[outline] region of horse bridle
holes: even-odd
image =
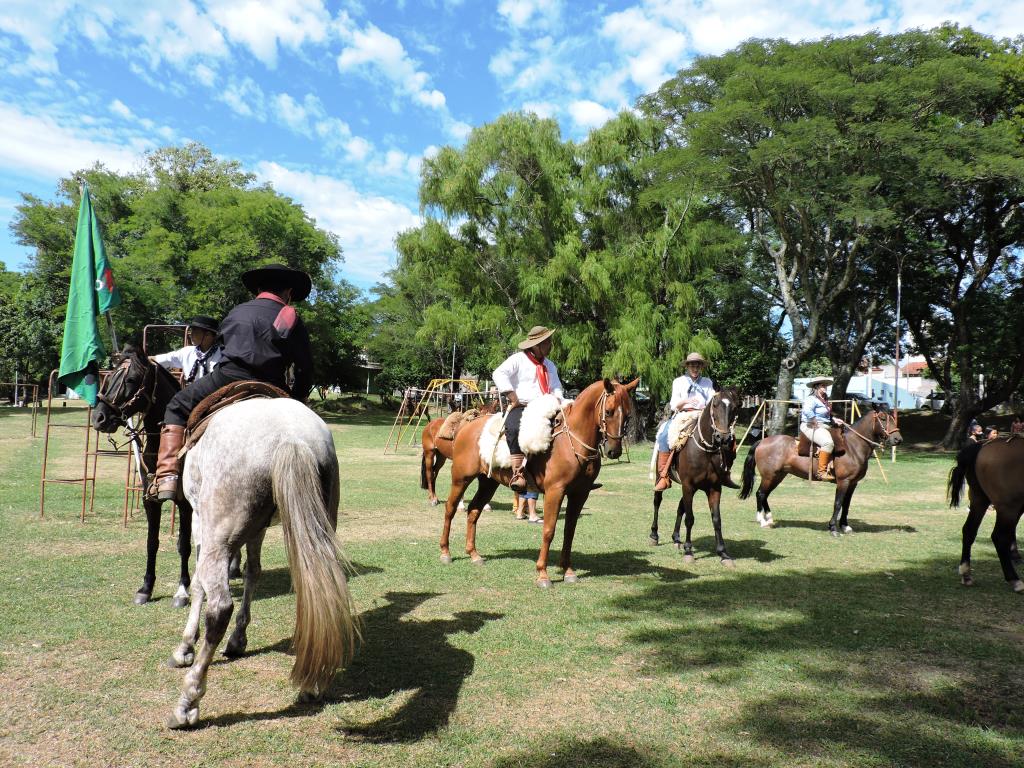
[[[714,453],[723,449],[734,435],[734,428],[739,416],[738,411],[729,424],[727,430],[721,430],[715,420],[714,405],[724,401],[728,407],[733,403],[720,392],[715,394],[706,407],[711,425],[712,433],[710,440],[702,434],[700,422],[698,421],[697,427],[694,431],[694,435],[697,445],[706,453]],[[716,437],[721,441],[716,447],[715,442]]]
[[[597,447],[590,446],[576,436],[568,426],[568,419],[564,408],[560,408],[562,423],[561,429],[553,433],[553,437],[563,433],[567,435],[577,459],[583,461],[590,461],[603,453],[604,446],[609,439],[616,440],[623,439],[624,432],[616,435],[610,433],[608,426],[608,412],[606,406],[609,396],[616,394],[603,391],[598,401],[597,408],[599,415],[598,421],[601,438]],[[576,447],[577,443],[593,455],[580,454]],[[613,414],[622,408],[621,403],[611,410]]]
[[[886,443],[890,442],[891,435],[899,430],[897,419],[888,413],[884,413],[884,423],[883,420],[883,415],[876,411],[873,413],[874,425],[878,425],[884,437],[882,441],[877,442],[866,437],[854,429],[852,425],[846,425],[849,431],[874,447],[878,447]],[[890,419],[893,424],[893,429],[887,429]]]
[[[139,413],[146,413],[154,403],[157,384],[157,377],[154,364],[145,367],[134,355],[128,355],[122,361],[118,367],[110,376],[107,381],[107,387],[97,395],[97,399],[102,402],[118,414],[122,422],[127,422],[129,416]],[[118,397],[122,395],[128,373],[134,365],[143,369],[143,376],[141,384],[134,394],[122,405],[117,404]],[[143,406],[137,407],[140,400],[146,401]],[[152,377],[151,386],[147,386],[147,380]]]

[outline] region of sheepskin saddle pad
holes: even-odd
[[[550,448],[553,437],[552,430],[552,419],[559,413],[561,406],[557,397],[550,394],[544,395],[525,406],[520,425],[519,440],[520,446],[526,455],[544,453]],[[494,467],[511,468],[511,458],[507,442],[503,434],[499,436],[503,418],[502,413],[490,416],[481,431],[479,442],[479,453],[485,464],[490,465],[493,457]]]

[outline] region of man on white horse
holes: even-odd
[[[829,469],[829,461],[834,450],[834,442],[829,428],[833,426],[842,426],[844,422],[832,414],[832,408],[827,395],[827,389],[834,381],[831,377],[818,376],[808,380],[807,385],[811,392],[804,400],[801,415],[800,431],[814,444],[819,446],[818,466],[815,478],[819,480],[834,481],[835,477]]]
[[[177,496],[179,482],[178,455],[184,442],[184,434],[189,415],[204,398],[226,385],[236,381],[257,380],[286,389],[285,373],[294,364],[294,381],[290,394],[293,399],[305,401],[312,387],[312,358],[308,332],[290,303],[306,299],[313,285],[307,273],[277,263],[244,272],[242,282],[255,296],[254,300],[235,306],[219,326],[224,345],[224,361],[209,374],[186,386],[168,403],[161,432],[155,479],[147,494],[162,502]]]
[[[716,391],[715,386],[711,379],[701,375],[707,360],[698,352],[691,352],[686,356],[685,363],[686,373],[674,379],[669,405],[674,417],[682,421],[682,429],[688,432],[699,417],[702,410],[713,397]],[[670,468],[674,447],[669,445],[668,440],[669,427],[673,419],[666,420],[659,430],[656,438],[658,451],[656,491],[663,491],[671,487]]]
[[[170,352],[151,356],[151,360],[168,370],[177,368],[182,371],[183,384],[187,385],[213,371],[215,367],[223,361],[223,349],[221,344],[217,343],[218,335],[218,322],[212,317],[197,315],[188,323],[188,331],[192,344]]]
[[[547,358],[552,346],[551,336],[555,331],[542,326],[531,327],[526,339],[518,344],[520,351],[507,358],[491,375],[498,390],[509,403],[504,425],[506,439],[511,456],[513,473],[510,485],[511,490],[521,493],[527,490],[527,483],[523,473],[526,460],[518,439],[523,410],[528,403],[544,394],[554,394],[559,400],[563,400],[562,386],[554,363]]]

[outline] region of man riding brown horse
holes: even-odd
[[[520,351],[507,358],[491,375],[496,386],[509,403],[504,425],[505,435],[511,455],[512,465],[512,476],[509,486],[515,492],[522,493],[529,487],[523,473],[527,458],[519,444],[519,430],[524,407],[531,401],[545,394],[552,394],[563,401],[562,387],[555,364],[547,358],[552,346],[551,337],[555,330],[535,325],[518,345]]]
[[[312,387],[312,358],[307,330],[290,303],[304,300],[311,291],[312,283],[309,274],[280,264],[273,264],[244,272],[242,282],[255,296],[254,300],[235,306],[220,325],[224,361],[208,375],[198,379],[175,395],[166,408],[161,435],[155,479],[148,492],[159,501],[174,499],[179,493],[179,453],[183,445],[185,429],[190,414],[201,401],[220,388],[237,381],[254,380],[285,388],[285,372],[294,364],[294,382],[290,392],[292,398],[305,401]]]
[[[829,466],[829,462],[835,450],[835,443],[830,430],[834,427],[842,427],[845,423],[833,414],[832,407],[827,395],[827,387],[833,383],[833,378],[826,376],[818,376],[808,380],[807,385],[811,392],[804,400],[801,415],[800,432],[820,448],[815,479],[834,482],[836,478]]]

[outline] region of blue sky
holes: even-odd
[[[338,234],[345,254],[342,276],[362,287],[371,287],[394,262],[394,234],[418,223],[417,185],[420,162],[445,144],[461,145],[471,129],[507,111],[525,109],[558,119],[565,137],[578,139],[675,73],[696,55],[720,53],[751,37],[784,37],[795,40],[879,30],[889,32],[953,20],[999,37],[1024,34],[1024,0],[898,0],[860,3],[831,0],[627,0],[601,3],[563,0],[393,0],[386,2],[345,2],[341,0],[0,0],[0,259],[11,269],[23,268],[29,255],[7,232],[21,191],[53,199],[58,178],[99,161],[124,172],[138,167],[142,153],[159,146],[198,140],[221,156],[237,159],[260,179],[301,203],[320,225]]]

